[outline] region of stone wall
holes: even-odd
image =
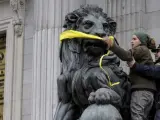
[[[59,65],[60,65],[58,56],[59,44],[59,35],[62,31],[62,26],[65,15],[69,12],[77,8],[81,5],[86,4],[96,4],[103,8],[105,12],[116,21],[118,25],[117,28],[116,36],[121,46],[126,49],[130,49],[130,42],[132,33],[136,30],[145,31],[152,35],[158,42],[156,43],[160,43],[160,33],[160,23],[159,25],[160,17],[159,18],[160,11],[159,0],[26,0],[25,36],[24,43],[24,58],[23,81],[23,93],[22,120],[51,120],[57,104],[57,94],[56,79],[59,73]],[[122,66],[127,73],[128,69],[125,63],[121,63]]]
[[[160,2],[159,0],[153,0],[149,1],[151,0],[146,0],[147,4],[146,2],[146,13],[147,15],[145,20],[143,21],[146,21],[145,28],[146,26],[147,31],[150,35],[154,37],[158,44],[160,44],[160,6],[158,5]]]
[[[9,4],[9,1],[5,1],[7,2],[3,2],[1,3],[0,1],[0,20],[3,20],[7,18],[11,18],[13,13],[12,10],[12,9]]]

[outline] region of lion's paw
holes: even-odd
[[[119,103],[121,100],[120,96],[114,91],[112,89],[106,88],[101,88],[99,89],[95,92],[91,92],[88,99],[89,101],[89,103],[94,104],[94,103],[99,104],[119,104]]]

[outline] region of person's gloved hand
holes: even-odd
[[[103,38],[105,43],[108,45],[108,49],[113,46],[114,41],[114,37],[112,36],[107,37],[109,36],[107,36]]]
[[[134,58],[132,58],[132,61],[127,61],[127,62],[128,65],[131,69],[135,63],[136,62]]]

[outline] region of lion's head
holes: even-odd
[[[62,26],[66,29],[69,29],[81,31],[87,33],[88,33],[102,37],[106,35],[114,35],[116,30],[116,22],[109,17],[108,17],[106,13],[104,13],[102,9],[97,6],[93,5],[84,5],[86,6],[82,6],[78,9],[66,15],[65,20],[64,26]]]
[[[63,27],[67,30],[75,30],[83,32],[89,34],[96,35],[100,37],[102,37],[110,35],[114,35],[116,30],[116,22],[109,17],[108,17],[106,13],[104,13],[102,9],[97,6],[93,5],[84,5],[86,6],[82,6],[78,9],[66,15],[65,20],[64,26]],[[82,43],[83,45],[84,51],[92,55],[97,56],[98,56],[104,53],[106,49],[107,46],[101,41],[85,39],[85,40],[81,41],[84,43]]]

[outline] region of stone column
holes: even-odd
[[[32,120],[52,120],[54,115],[58,100],[57,99],[57,85],[56,81],[58,76],[60,72],[59,49],[59,36],[62,31],[62,28],[64,17],[66,14],[74,9],[79,7],[80,5],[85,4],[85,0],[34,0],[34,6],[35,10],[34,13],[35,21],[35,25],[36,29],[34,37],[34,42],[33,49],[34,47],[33,62],[33,100],[32,105],[33,103],[32,114]]]
[[[9,27],[7,31],[6,29],[7,34],[6,43],[6,51],[9,53],[6,53],[6,70],[7,72],[6,72],[4,94],[4,114],[3,119],[6,120],[21,120],[22,118],[21,114],[22,108],[22,82],[23,58],[23,47],[24,29],[24,25],[25,7],[25,0],[10,0],[10,5],[12,9],[12,13],[13,11],[11,22],[12,26]]]

